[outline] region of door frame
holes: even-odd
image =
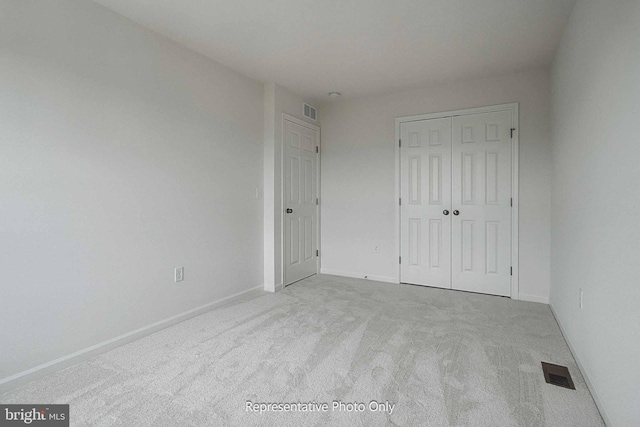
[[[512,140],[511,173],[511,192],[513,200],[513,205],[511,211],[511,265],[513,269],[510,281],[510,297],[515,300],[519,300],[519,259],[518,254],[519,236],[518,232],[519,204],[519,102],[511,103],[487,106],[418,115],[399,117],[395,119],[395,198],[398,202],[395,211],[395,252],[401,257],[401,207],[399,202],[401,191],[401,167],[400,127],[402,123],[483,113],[503,111],[510,111],[512,116],[512,125],[515,129]],[[396,283],[401,283],[400,261],[396,266]]]
[[[280,175],[280,210],[281,214],[280,229],[280,239],[281,278],[281,290],[286,289],[285,249],[285,199],[284,193],[285,157],[285,122],[288,121],[298,125],[317,132],[317,141],[318,151],[316,154],[316,192],[318,200],[316,207],[316,239],[318,254],[316,262],[316,275],[320,270],[320,259],[321,255],[320,240],[320,208],[321,204],[320,191],[320,162],[321,130],[319,126],[310,123],[286,113],[282,113],[281,132],[281,145],[280,162],[281,166]]]

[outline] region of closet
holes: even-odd
[[[514,129],[514,110],[506,109],[501,111],[480,112],[400,122],[400,282],[406,283],[506,296],[511,295],[512,253],[512,141]]]

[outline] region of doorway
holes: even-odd
[[[284,287],[288,285],[318,273],[319,247],[319,229],[318,225],[319,209],[318,189],[319,185],[319,128],[285,114],[283,121],[283,258]]]

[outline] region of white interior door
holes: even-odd
[[[401,255],[400,282],[498,295],[509,296],[511,289],[511,143],[512,111],[506,110],[400,123],[401,214]]]
[[[401,171],[402,175],[401,204],[401,281],[407,283],[445,288],[451,288],[451,217],[450,213],[451,199],[451,118],[443,118],[402,123],[401,128]]]
[[[511,243],[511,111],[493,112],[453,117],[452,128],[452,208],[454,214],[452,218],[452,285],[454,289],[506,296],[510,296]]]
[[[284,157],[284,284],[287,285],[317,273],[317,246],[317,161],[318,131],[285,120],[283,137]]]

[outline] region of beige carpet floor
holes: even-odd
[[[369,426],[386,425],[455,426],[603,426],[603,422],[576,364],[547,305],[515,301],[504,298],[405,285],[393,285],[364,280],[318,275],[294,284],[281,292],[232,303],[28,384],[0,395],[1,403],[70,403],[72,426],[178,426],[257,425],[292,426],[321,425]],[[577,390],[569,390],[544,383],[540,361],[566,365],[571,373]],[[247,403],[328,403],[328,411],[270,411],[261,413],[247,410]],[[333,411],[333,402],[364,403],[364,410],[350,411],[348,405]],[[369,402],[385,403],[381,411]]]

